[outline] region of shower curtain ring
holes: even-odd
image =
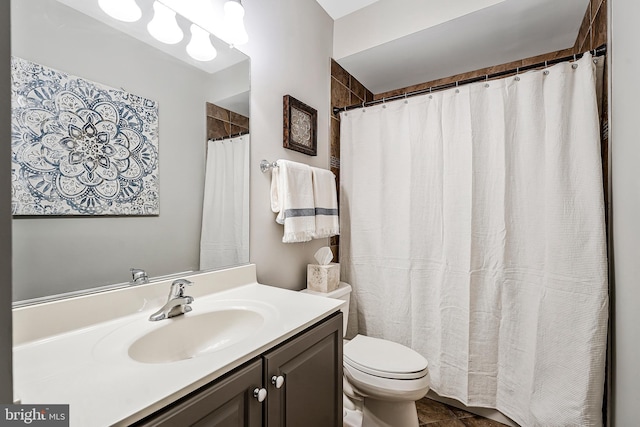
[[[519,66],[518,68],[517,66],[516,71],[515,81],[519,81],[520,80],[519,73]]]
[[[404,95],[404,99],[405,99],[404,103],[407,104],[408,104],[407,94],[405,91]]]
[[[384,96],[382,100],[383,106],[382,108],[386,109],[386,101]]]
[[[490,86],[488,82],[488,74],[486,74],[485,77],[485,87],[487,88],[491,87]]]

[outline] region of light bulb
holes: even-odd
[[[176,13],[165,5],[157,1],[155,1],[153,5],[154,11],[154,16],[147,26],[148,32],[155,38],[161,42],[168,44],[175,44],[181,41],[184,35],[177,23],[176,18]]]
[[[241,45],[248,42],[248,35],[245,29],[243,20],[244,14],[244,9],[240,2],[236,0],[230,0],[224,3],[226,35],[227,41],[233,45]]]
[[[194,59],[198,61],[209,61],[214,59],[217,55],[217,51],[211,43],[209,36],[210,34],[197,25],[193,24],[190,26],[191,32],[191,39],[186,48],[189,55]]]
[[[98,3],[101,9],[110,16],[115,19],[126,22],[134,22],[139,20],[142,16],[142,12],[140,8],[134,0],[98,0]]]
[[[244,9],[242,5],[239,1],[235,0],[229,0],[225,2],[224,7],[225,14],[227,18],[234,17],[232,18],[242,19],[244,16]]]

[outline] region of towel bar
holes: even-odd
[[[260,171],[264,173],[274,168],[277,168],[278,166],[276,161],[272,162],[268,162],[268,161],[263,159],[260,163]]]

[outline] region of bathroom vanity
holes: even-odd
[[[291,426],[324,427],[342,425],[342,313],[335,313],[329,317],[284,343],[270,350],[220,379],[214,381],[136,424],[143,427],[159,426],[222,425],[247,426]]]
[[[252,426],[321,426],[342,425],[342,301],[257,284],[254,265],[247,266],[183,276],[195,284],[186,290],[194,299],[191,312],[169,319],[149,322],[149,316],[166,302],[172,280],[130,287],[14,309],[14,394],[22,403],[70,404],[71,427],[138,425],[142,426],[197,425],[212,423]]]

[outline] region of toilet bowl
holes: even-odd
[[[344,395],[350,399],[346,402],[356,402],[351,408],[362,408],[362,427],[419,427],[415,402],[425,396],[429,389],[428,361],[412,349],[392,341],[360,335],[356,335],[351,341],[345,341],[343,351]],[[304,289],[307,293],[347,301],[343,308],[344,332],[347,325],[351,286],[342,281],[336,290],[328,293],[322,293]],[[354,426],[352,421],[344,425]]]

